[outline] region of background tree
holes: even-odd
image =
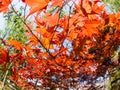
[[[117,0],[103,0],[113,12],[118,12],[120,9],[120,2]]]
[[[1,33],[1,37],[9,40],[15,40],[19,41],[24,44],[27,40],[27,37],[24,35],[27,30],[26,31],[25,26],[23,22],[21,22],[21,21],[18,17],[14,12],[11,12],[7,13],[4,15],[5,21],[6,19],[5,30],[2,30]],[[24,17],[23,17],[21,12],[18,12],[20,17],[22,18],[20,19],[24,19]]]
[[[24,16],[22,15],[23,9],[21,6],[21,10],[17,11],[18,15],[22,18],[21,19],[19,19],[18,17],[14,12],[10,11],[9,12],[4,14],[5,22],[6,20],[5,25],[5,29],[0,31],[1,36],[0,37],[1,38],[7,40],[16,40],[20,42],[21,44],[25,44],[25,43],[27,40],[27,36],[25,34],[26,30],[27,31],[23,22],[21,22],[21,20],[22,19],[24,19]],[[1,87],[0,89],[3,88],[4,90],[8,90],[12,89],[16,90],[20,89],[11,81],[9,80],[11,79],[6,78],[6,76],[11,75],[11,71],[6,70],[2,70],[2,68],[4,67],[0,66],[1,73],[0,74],[1,75],[0,80],[1,80],[0,87]],[[11,63],[7,62],[9,63],[6,62],[6,67],[7,69],[11,69],[12,66]],[[1,47],[6,48],[4,44],[0,44]],[[12,50],[12,52],[17,52],[14,50]],[[10,64],[10,68],[9,66]]]

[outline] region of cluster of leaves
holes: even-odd
[[[15,84],[23,89],[31,89],[33,90],[38,88],[49,89],[51,90],[56,88],[60,88],[67,89],[71,88],[80,89],[82,83],[88,84],[92,84],[96,82],[97,78],[105,75],[107,70],[111,70],[112,68],[116,67],[118,63],[118,59],[114,59],[114,53],[118,50],[120,43],[120,13],[114,14],[107,14],[104,8],[104,4],[101,4],[101,0],[33,0],[22,0],[25,4],[31,7],[30,13],[26,16],[26,20],[29,16],[34,14],[36,26],[35,30],[30,24],[28,25],[25,20],[22,19],[15,10],[12,4],[6,0],[1,0],[0,3],[1,7],[5,9],[0,9],[1,11],[5,11],[7,9],[6,7],[10,4],[13,11],[27,28],[27,32],[26,34],[28,38],[27,42],[23,45],[17,40],[9,40],[1,38],[1,42],[6,48],[0,48],[0,61],[1,69],[5,71],[6,77],[1,80],[5,82],[5,78],[7,78],[15,83]],[[67,7],[69,11],[68,14],[64,12],[64,8]],[[50,7],[52,10],[52,12],[49,11]],[[17,52],[13,52],[14,49]]]

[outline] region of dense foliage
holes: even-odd
[[[25,19],[15,10],[10,0],[0,0],[0,12],[9,13],[8,6],[9,5],[12,11],[16,14],[15,17],[17,21],[12,22],[16,28],[12,30],[18,33],[16,34],[20,36],[19,32],[23,31],[24,35],[18,37],[24,37],[24,42],[16,38],[0,38],[1,42],[0,53],[0,62],[1,76],[4,78],[1,78],[2,84],[2,88],[4,88],[5,84],[10,82],[14,83],[12,85],[18,87],[21,89],[29,90],[27,89],[35,90],[38,88],[46,89],[50,89],[50,90],[58,88],[63,89],[68,89],[72,88],[74,89],[78,89],[82,87],[86,87],[87,84],[91,85],[97,82],[99,77],[104,77],[110,75],[109,71],[119,67],[119,63],[120,55],[119,51],[120,39],[120,14],[119,12],[115,14],[111,13],[108,14],[106,10],[104,5],[101,0],[33,0],[22,0],[22,2],[31,8],[29,13]],[[26,20],[33,16],[35,24],[29,23]],[[22,27],[20,30],[20,24],[21,22]],[[19,28],[17,31],[17,27]]]

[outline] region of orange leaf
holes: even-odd
[[[91,3],[87,0],[81,0],[82,4],[81,2],[83,8],[85,9],[86,13],[91,13]]]
[[[39,27],[41,28],[36,28],[36,32],[46,38],[48,38],[52,35],[45,29],[47,28],[43,28]]]
[[[95,6],[92,7],[92,12],[96,13],[97,14],[101,14],[104,10],[105,5],[103,4],[100,6],[99,7],[97,3],[93,5]]]
[[[61,7],[63,3],[63,0],[52,0],[52,6],[56,6]]]
[[[98,27],[100,23],[100,21],[87,21],[85,25],[82,29],[82,30],[83,35],[85,35],[89,37],[90,37],[94,34],[98,34],[97,26]]]
[[[31,8],[32,6],[32,8],[29,13],[27,17],[34,13],[38,11],[40,11],[46,7],[48,5],[49,1],[50,0],[33,0],[35,1],[31,0],[25,0],[25,3],[29,5]]]
[[[22,48],[22,47],[21,43],[15,40],[8,40],[8,43],[14,46],[17,50],[21,50]]]
[[[91,13],[91,6],[89,2],[87,1],[89,0],[80,0],[78,4],[75,4],[76,10],[78,13],[84,16],[88,16],[88,13]]]
[[[47,23],[50,27],[54,26],[58,24],[58,20],[59,16],[58,13],[55,14],[47,17]]]
[[[71,30],[68,36],[70,36],[67,38],[71,41],[75,39],[76,37],[77,39],[78,31],[72,30]]]
[[[5,64],[7,59],[7,51],[3,49],[0,48],[0,64]]]
[[[0,12],[6,12],[8,9],[8,5],[10,4],[10,0],[0,0]]]

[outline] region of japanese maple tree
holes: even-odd
[[[101,0],[22,0],[22,2],[31,8],[28,14],[24,20],[19,16],[11,2],[11,0],[0,0],[0,12],[9,12],[8,5],[9,5],[13,12],[17,15],[21,22],[25,24],[27,31],[28,32],[24,34],[28,37],[28,41],[23,44],[16,40],[12,40],[0,39],[3,45],[0,49],[0,62],[1,70],[6,72],[6,77],[2,81],[6,81],[6,78],[13,82],[22,89],[26,89],[37,90],[37,88],[41,88],[46,90],[48,89],[50,90],[58,88],[61,89],[68,89],[72,88],[76,90],[80,88],[83,83],[88,84],[92,84],[96,82],[98,77],[104,77],[107,71],[119,66],[119,58],[114,58],[115,51],[118,51],[120,43],[120,13],[115,14],[113,13],[108,14],[106,10],[104,5]],[[35,25],[30,24],[32,23],[27,23],[27,20],[33,15]]]

